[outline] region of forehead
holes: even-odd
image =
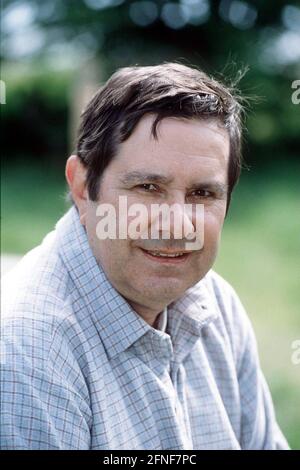
[[[117,155],[110,166],[118,172],[141,169],[162,170],[181,176],[196,172],[208,173],[221,172],[226,173],[229,156],[229,138],[228,133],[216,119],[197,119],[165,118],[158,124],[157,131],[158,139],[156,140],[151,133],[151,126],[156,116],[147,115],[142,118],[129,138],[119,146]]]

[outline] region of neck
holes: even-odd
[[[159,315],[163,312],[163,308],[159,310],[153,310],[149,308],[142,306],[139,304],[132,301],[128,301],[128,302],[135,311],[151,326],[155,328],[157,327],[157,323]]]

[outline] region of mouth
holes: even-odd
[[[141,248],[141,250],[147,258],[159,263],[170,264],[179,264],[184,262],[191,256],[191,252],[174,252],[154,251],[146,250]]]

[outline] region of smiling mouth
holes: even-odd
[[[172,263],[176,263],[184,261],[190,256],[191,252],[183,252],[185,251],[179,252],[170,252],[156,251],[146,250],[142,248],[141,247],[141,251],[148,257],[154,260],[162,262]]]

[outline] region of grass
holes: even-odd
[[[66,187],[64,180],[63,171],[34,166],[20,166],[7,168],[2,170],[1,199],[1,252],[22,254],[40,243],[45,235],[54,228],[55,224],[58,219],[64,212],[67,206],[65,200]]]
[[[299,194],[297,177],[300,173],[298,168],[293,167],[279,169],[269,174],[265,171],[261,176],[256,174],[244,176],[234,196],[232,207],[224,227],[221,246],[215,269],[230,282],[238,293],[250,317],[256,333],[262,368],[271,389],[278,421],[292,448],[300,450],[300,410],[299,401],[300,379],[300,365],[292,365],[291,356],[293,351],[290,344],[296,339],[300,339],[300,288],[299,240],[300,228],[299,205]]]
[[[300,339],[300,289],[299,238],[300,228],[298,182],[299,168],[286,166],[272,170],[258,170],[245,173],[234,195],[232,205],[224,227],[221,246],[215,269],[231,283],[238,293],[251,319],[256,332],[262,367],[271,389],[278,421],[292,448],[300,450],[300,411],[299,400],[300,378],[300,365],[293,365],[291,361],[291,344],[296,339]],[[24,253],[39,243],[47,232],[52,229],[67,207],[64,196],[66,190],[63,173],[45,168],[21,166],[2,171],[2,252]]]

